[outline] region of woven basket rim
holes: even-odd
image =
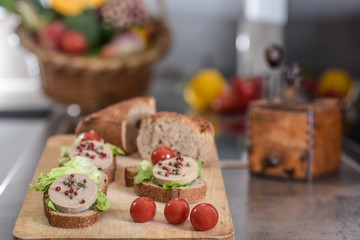
[[[47,49],[36,44],[31,34],[23,25],[19,25],[16,31],[21,41],[22,45],[34,53],[40,61],[46,62],[52,65],[56,68],[63,68],[75,70],[99,72],[106,71],[117,71],[124,70],[155,62],[165,54],[171,45],[171,35],[165,23],[160,20],[155,20],[156,32],[155,38],[151,47],[144,51],[121,58],[106,59],[100,58],[87,58],[79,56],[72,56],[53,49]]]

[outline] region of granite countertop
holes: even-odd
[[[300,181],[283,180],[254,176],[250,175],[248,169],[223,169],[223,175],[235,230],[235,239],[315,239],[319,240],[352,239],[360,239],[360,165],[343,153],[341,166],[338,171],[309,183]]]

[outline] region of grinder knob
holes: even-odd
[[[266,165],[269,167],[276,167],[280,164],[281,160],[279,157],[275,156],[269,156],[265,158]]]
[[[274,68],[279,67],[284,58],[284,52],[283,48],[279,45],[275,44],[272,44],[268,46],[265,51],[265,57],[270,67]]]

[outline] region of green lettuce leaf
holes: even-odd
[[[162,187],[161,184],[160,185],[154,176],[153,175],[151,181],[155,184],[161,187]]]
[[[72,159],[65,157],[63,157],[58,159],[57,160],[58,163],[63,165]]]
[[[45,197],[45,202],[49,208],[57,212],[58,212],[58,211],[51,200],[50,199],[48,194],[46,193],[44,197]]]
[[[153,173],[153,165],[150,161],[144,160],[143,161],[137,164],[137,169],[138,167],[139,172],[136,176],[133,183],[138,184],[145,180],[151,180],[154,178]]]
[[[73,144],[73,146],[75,146],[79,145],[82,141],[83,138],[85,134],[85,132],[81,133],[80,133],[74,141]]]
[[[36,191],[46,192],[51,184],[59,177],[73,173],[80,173],[88,175],[92,179],[98,183],[101,173],[94,164],[84,157],[77,156],[70,160],[69,162],[65,163],[64,167],[53,168],[48,174],[41,173],[37,180],[36,179],[37,184],[29,184],[30,188]]]
[[[166,184],[163,185],[163,189],[168,190],[168,189],[177,188],[186,187],[190,185],[192,185],[193,182],[188,183],[183,185],[175,182],[174,183]]]
[[[61,147],[61,149],[60,156],[64,158],[67,157],[65,158],[70,158],[69,152],[70,152],[71,147],[70,147],[64,146],[66,147]]]
[[[110,149],[111,150],[113,155],[125,155],[125,152],[123,150],[116,146],[109,143],[106,143],[106,144]]]
[[[103,194],[99,189],[97,193],[98,197],[96,201],[96,206],[95,204],[96,208],[97,208],[101,211],[105,211],[110,208],[110,202],[106,195]]]
[[[201,161],[197,160],[196,163],[197,161],[198,169],[198,177],[200,178],[201,177],[201,173],[202,165]]]

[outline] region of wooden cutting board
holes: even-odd
[[[216,227],[207,231],[196,231],[191,224],[189,219],[184,223],[180,225],[174,225],[168,224],[163,214],[164,207],[164,203],[156,202],[157,208],[157,213],[152,221],[145,223],[137,223],[133,221],[129,213],[129,208],[133,200],[138,197],[132,187],[125,187],[124,182],[123,170],[125,165],[136,163],[137,159],[120,157],[116,159],[117,165],[116,180],[109,185],[108,194],[111,203],[111,207],[108,211],[104,212],[101,220],[95,224],[89,227],[80,229],[63,229],[50,226],[44,214],[42,202],[42,192],[37,192],[29,190],[26,197],[13,231],[14,239],[234,239],[234,231],[221,171],[219,163],[218,156],[215,156],[210,165],[202,169],[202,177],[207,183],[207,193],[206,197],[202,202],[207,202],[213,204],[219,212],[219,220]],[[56,159],[59,158],[60,150],[61,146],[70,146],[75,139],[75,135],[60,135],[49,138],[41,160],[34,176],[33,182],[42,173],[48,173],[51,168],[57,167]],[[197,204],[190,204],[191,209]]]

